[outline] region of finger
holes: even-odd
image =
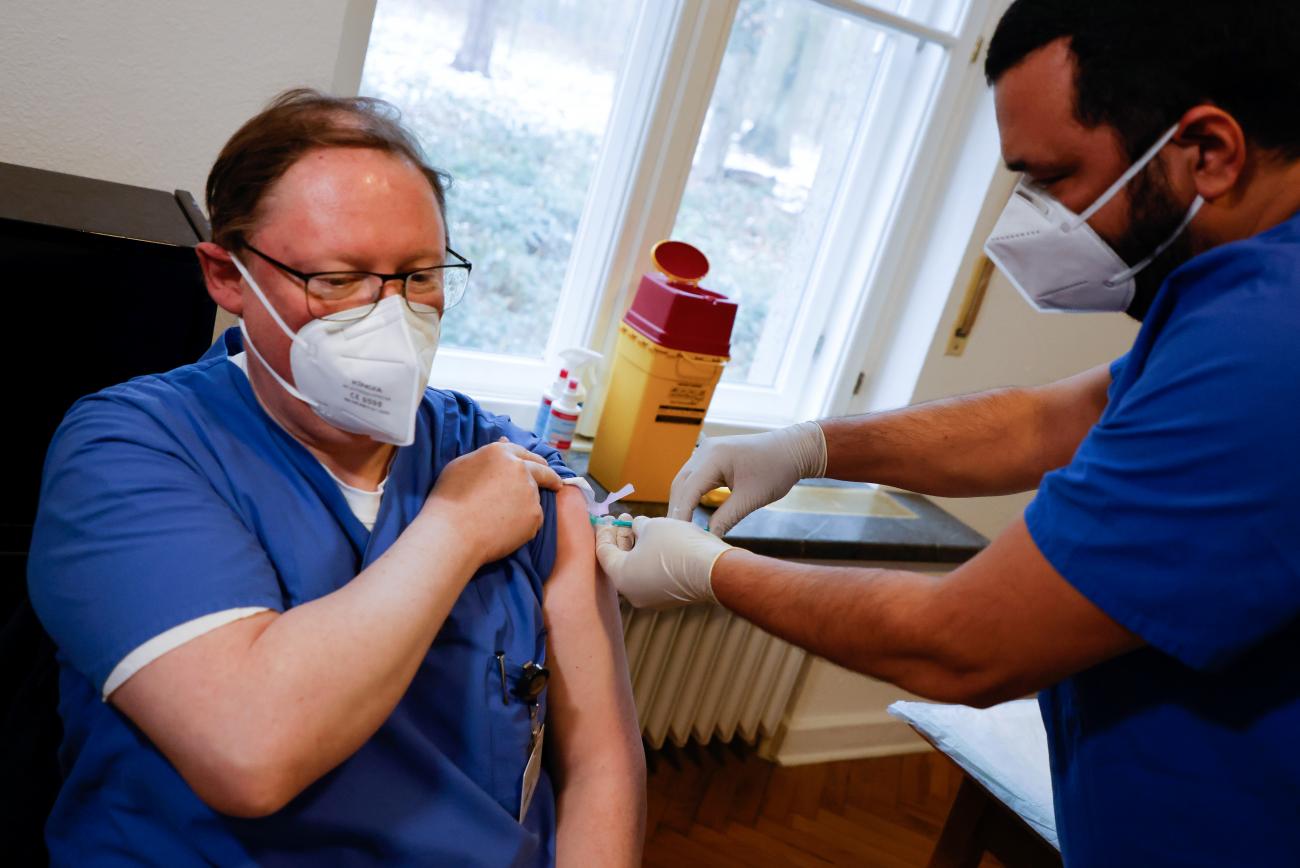
[[[709,531],[721,538],[753,510],[743,499],[738,497],[734,494],[714,512],[709,523]]]
[[[620,549],[614,538],[614,534],[606,532],[615,530],[611,527],[599,527],[597,533],[596,556],[603,571],[618,584],[621,569],[629,555]]]
[[[547,463],[546,459],[536,453],[517,443],[510,441],[506,437],[502,437],[493,445],[501,445],[509,454],[520,459],[534,462]]]
[[[537,463],[527,462],[525,467],[538,487],[557,492],[562,486],[560,478],[556,472],[545,462]]]
[[[640,539],[645,532],[652,519],[646,516],[639,516],[633,519],[632,531],[635,539]]]
[[[612,544],[616,547],[622,549],[621,545],[618,544],[617,533],[621,529],[609,524],[602,523],[595,526],[595,536],[597,549],[602,545],[608,545]]]
[[[709,491],[727,482],[721,473],[700,468],[683,477],[679,475],[680,485],[676,479],[670,489],[670,500],[667,517],[689,521],[702,496]]]
[[[623,551],[630,551],[634,545],[634,537],[632,527],[613,527],[615,534],[615,540],[619,549]],[[619,516],[619,520],[630,522],[632,521],[632,517],[629,513],[624,513]]]
[[[674,478],[670,486],[670,500],[667,515],[673,518],[685,518],[681,513],[685,511],[687,516],[693,511],[695,505],[688,502],[687,493],[689,489],[689,481],[694,472],[689,461],[678,473]]]

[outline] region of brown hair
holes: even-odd
[[[228,249],[239,245],[259,218],[259,205],[269,189],[304,153],[317,148],[372,148],[407,159],[425,175],[445,216],[445,190],[451,178],[428,164],[414,136],[400,124],[400,112],[387,101],[369,97],[334,97],[310,88],[296,88],[281,93],[260,113],[246,122],[225,144],[207,179],[206,196],[213,241]]]

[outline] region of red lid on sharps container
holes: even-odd
[[[721,294],[699,287],[698,282],[708,273],[709,263],[704,254],[693,246],[680,241],[661,241],[651,251],[652,262],[662,275],[643,275],[624,322],[655,343],[666,348],[708,355],[729,356],[730,338],[738,306]]]

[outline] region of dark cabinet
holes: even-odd
[[[59,781],[55,755],[60,729],[54,705],[56,672],[50,645],[26,601],[26,561],[46,446],[65,412],[81,396],[142,374],[161,372],[197,360],[210,345],[216,309],[206,292],[193,247],[207,236],[207,223],[188,192],[171,193],[0,163],[0,359],[5,379],[3,424],[9,483],[6,497],[0,499],[0,710],[5,742],[0,754],[0,778],[4,783],[6,854],[22,865],[44,858],[40,830]]]

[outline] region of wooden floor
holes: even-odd
[[[894,757],[779,768],[757,756],[750,747],[714,744],[707,748],[691,745],[681,750],[670,746],[648,754],[648,818],[644,864],[653,868],[799,866],[879,866],[883,868],[915,868],[926,865],[961,779],[961,772],[947,758],[934,751]],[[987,855],[980,868],[999,864]]]

